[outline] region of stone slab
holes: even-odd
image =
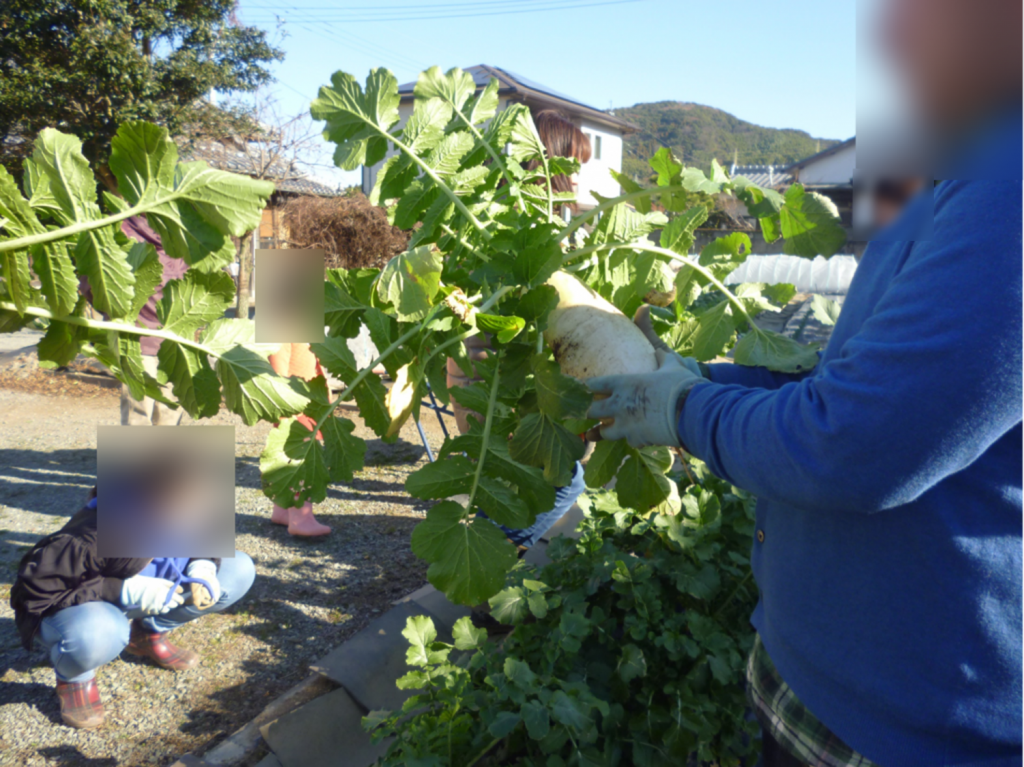
[[[209,767],[209,763],[200,758],[189,754],[184,754],[169,767]]]
[[[385,709],[390,710],[398,709],[411,692],[397,689],[394,682],[410,670],[405,659],[409,644],[401,634],[409,617],[428,614],[425,608],[414,602],[405,602],[396,606],[311,666],[313,670],[342,685],[357,702],[367,710]],[[439,628],[439,638],[444,639],[443,632]]]
[[[283,767],[283,765],[274,753],[270,753],[257,763],[255,767]]]
[[[573,504],[573,506],[542,536],[542,540],[548,541],[552,540],[559,535],[564,535],[570,538],[576,539],[581,536],[577,528],[584,517],[583,511],[577,504]]]
[[[310,702],[265,726],[262,730],[265,739],[282,767],[369,767],[386,751],[387,743],[372,745],[369,734],[362,728],[361,720],[366,711],[343,689],[337,689]]]
[[[456,622],[461,618],[470,615],[472,611],[470,608],[452,603],[445,595],[431,586],[428,590],[423,588],[412,595],[412,600],[430,613],[440,636],[450,631]]]
[[[248,757],[258,746],[261,736],[261,728],[269,722],[279,718],[309,701],[330,691],[334,686],[330,681],[315,673],[288,690],[269,704],[252,720],[204,755],[205,763],[215,766],[226,767],[240,763]]]

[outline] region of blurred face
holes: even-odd
[[[881,19],[885,48],[906,80],[916,106],[926,118],[945,127],[955,127],[967,122],[1007,98],[1021,99],[1022,0],[886,0]]]

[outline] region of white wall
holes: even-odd
[[[856,151],[856,145],[852,144],[833,154],[810,163],[799,170],[799,181],[805,185],[822,184],[851,184],[855,165]]]
[[[581,130],[590,136],[592,153],[591,159],[581,167],[579,177],[578,204],[585,206],[597,205],[599,201],[590,193],[595,191],[606,197],[615,197],[621,193],[618,182],[613,179],[608,169],[621,171],[622,163],[622,135],[607,128],[584,120],[580,124]],[[601,158],[596,157],[597,138],[601,140]]]

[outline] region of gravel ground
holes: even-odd
[[[259,575],[251,593],[230,612],[205,617],[176,631],[173,640],[200,653],[204,661],[194,670],[176,674],[126,654],[99,670],[98,678],[107,712],[107,724],[93,732],[76,731],[61,724],[49,660],[43,650],[22,650],[7,600],[19,559],[35,539],[59,527],[78,509],[95,479],[95,426],[119,423],[118,390],[79,382],[70,385],[63,374],[36,369],[8,347],[0,352],[0,424],[0,765],[166,765],[185,752],[202,753],[250,720],[276,696],[308,675],[308,665],[356,632],[397,599],[424,584],[426,567],[409,551],[410,532],[427,508],[403,491],[404,480],[426,457],[413,424],[406,425],[397,444],[385,445],[373,437],[351,410],[343,413],[357,423],[356,433],[368,440],[367,465],[351,485],[330,487],[327,501],[316,508],[317,517],[335,529],[329,537],[297,540],[269,522],[271,505],[259,489],[258,456],[264,446],[269,424],[245,427],[238,418],[224,411],[210,422],[236,426],[236,547],[254,558]],[[442,436],[433,415],[424,419],[432,447],[438,449]]]

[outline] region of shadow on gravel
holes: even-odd
[[[96,481],[96,449],[65,449],[49,451],[39,451],[23,449],[0,449],[0,504],[42,514],[67,516],[75,512],[84,504],[87,493]]]
[[[77,747],[66,745],[61,746],[45,747],[38,749],[37,753],[49,760],[49,763],[63,767],[65,765],[73,765],[77,767],[116,767],[117,759],[104,757],[98,758],[90,758],[83,755]]]

